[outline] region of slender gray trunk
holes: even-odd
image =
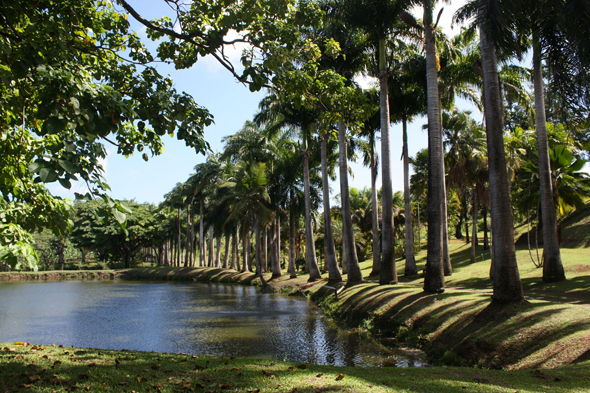
[[[414,249],[413,224],[412,217],[409,171],[409,161],[407,137],[407,122],[405,118],[403,121],[403,154],[404,188],[405,222],[405,243],[406,258],[404,274],[406,276],[417,275],[417,268],[415,260]]]
[[[450,256],[449,246],[448,239],[449,241],[448,228],[448,213],[447,209],[448,193],[448,188],[446,183],[446,179],[443,178],[443,191],[444,201],[443,205],[444,209],[443,214],[443,268],[444,276],[448,276],[452,275],[452,266]],[[444,166],[444,152],[443,150],[442,155],[443,174],[445,173]]]
[[[177,211],[177,253],[176,266],[180,268],[181,260],[181,229],[180,212],[180,208],[178,208]]]
[[[232,248],[232,250],[231,269],[240,270],[239,253],[239,230],[237,226],[236,227],[235,232],[233,237]]]
[[[329,281],[338,282],[342,281],[342,276],[339,269],[337,260],[333,234],[331,215],[328,175],[327,160],[327,151],[326,142],[327,134],[323,134],[321,141],[321,154],[322,176],[323,193],[324,213],[325,243],[325,258],[328,268],[328,275]]]
[[[427,259],[425,272],[424,289],[427,292],[435,293],[444,291],[443,246],[444,179],[444,169],[442,165],[442,135],[440,121],[438,80],[437,76],[438,68],[432,16],[432,4],[429,0],[424,7],[424,16],[426,56],[428,111],[428,226]]]
[[[208,267],[213,267],[214,265],[215,260],[214,259],[215,257],[214,252],[215,254],[214,245],[214,230],[213,226],[210,226],[209,231],[209,252]]]
[[[189,266],[189,257],[191,244],[190,233],[190,205],[188,205],[187,208],[187,221],[186,236],[185,249],[184,262],[184,266],[187,267]]]
[[[381,274],[381,244],[379,234],[379,223],[378,200],[376,183],[378,159],[374,150],[374,136],[371,143],[371,193],[372,215],[372,239],[373,261],[372,270],[370,274],[372,276],[376,276]]]
[[[203,267],[205,266],[206,257],[206,253],[204,239],[204,234],[203,213],[203,203],[201,200],[200,204],[200,208],[199,229],[199,233],[200,239],[199,237],[200,257],[200,266]]]
[[[472,237],[471,250],[470,263],[476,263],[476,254],[477,238],[478,240],[477,233],[477,220],[478,204],[477,195],[475,186],[473,190],[472,201]]]
[[[230,251],[230,245],[232,242],[232,237],[230,232],[227,232],[225,236],[225,251],[223,268],[226,269],[230,268],[229,267]]]
[[[246,228],[245,226],[244,226],[242,238],[243,246],[243,252],[242,271],[247,272],[251,271],[250,266],[251,266],[250,257],[250,236],[249,232]]]
[[[493,294],[492,299],[499,302],[520,302],[524,300],[522,285],[519,274],[515,251],[512,213],[505,158],[505,152],[503,138],[503,112],[497,67],[497,59],[495,49],[488,37],[484,28],[480,28],[480,43],[482,62],[484,100],[488,153],[489,177],[491,200],[491,217],[493,268]],[[485,18],[485,3],[481,0],[478,3],[478,10],[481,20]]]
[[[309,159],[309,154],[306,150],[302,152],[303,160],[304,184],[305,210],[306,214],[305,220],[306,232],[305,234],[306,240],[306,264],[309,270],[309,281],[316,281],[321,279],[321,275],[317,264],[312,223],[312,213],[310,191]]]
[[[362,273],[358,261],[352,223],[352,217],[350,205],[350,193],[348,183],[347,141],[346,140],[346,127],[343,120],[338,120],[338,127],[339,153],[339,171],[342,211],[343,225],[343,237],[346,237],[346,248],[344,249],[347,259],[348,275],[347,280],[348,284],[358,283],[363,281]]]
[[[379,283],[385,284],[398,283],[395,255],[394,233],[393,222],[393,199],[390,150],[390,122],[387,65],[386,38],[384,37],[379,40],[380,100],[381,149],[382,174],[382,254],[381,271]]]
[[[289,221],[289,253],[288,272],[291,278],[297,278],[295,263],[296,240],[295,237],[295,211],[294,196],[294,192],[291,188],[290,193]]]
[[[277,229],[276,227],[277,233],[277,245],[276,250],[279,269],[279,273],[281,270],[281,223],[280,214],[277,213],[276,219],[277,225]]]
[[[265,225],[262,231],[263,235],[262,236],[262,251],[261,268],[262,272],[266,272],[268,269],[268,227],[269,226]]]
[[[534,32],[533,37],[534,89],[537,136],[537,143],[540,185],[541,198],[543,247],[544,262],[543,265],[543,280],[546,282],[553,282],[560,281],[565,279],[565,275],[561,257],[557,233],[557,226],[552,184],[546,121],[544,97],[544,86],[541,59],[541,51],[539,42],[538,33]]]
[[[271,227],[271,263],[272,279],[277,278],[282,275],[281,271],[280,260],[280,219],[278,213],[277,213],[272,226]]]
[[[216,245],[216,250],[215,267],[219,268],[220,266],[221,268],[221,234],[219,234],[215,237]]]

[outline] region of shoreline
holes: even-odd
[[[449,288],[443,294],[425,294],[420,287],[411,283],[401,283],[394,285],[382,285],[369,281],[350,287],[343,287],[344,282],[335,285],[326,279],[308,284],[305,275],[292,279],[287,276],[272,280],[270,273],[264,274],[268,285],[263,288],[261,280],[254,273],[216,268],[181,268],[157,267],[104,271],[91,271],[0,273],[0,282],[7,279],[2,276],[11,275],[10,281],[35,280],[112,279],[226,283],[255,286],[264,291],[306,296],[322,309],[323,313],[345,327],[368,332],[372,337],[388,346],[405,345],[423,350],[428,356],[428,363],[436,365],[512,370],[521,369],[551,369],[584,362],[590,358],[590,324],[580,315],[581,307],[587,312],[589,306],[532,299],[521,304],[501,307],[492,303],[486,291]],[[335,291],[342,289],[335,297]]]

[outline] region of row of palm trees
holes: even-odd
[[[550,169],[544,102],[542,60],[549,71],[552,92],[570,106],[583,100],[588,38],[580,36],[580,29],[571,28],[576,11],[585,16],[589,7],[580,0],[545,0],[541,2],[504,2],[496,0],[474,0],[467,3],[455,17],[461,22],[473,17],[474,23],[452,40],[446,39],[437,29],[433,12],[434,0],[423,1],[424,13],[421,24],[406,12],[418,2],[408,0],[364,2],[350,0],[323,4],[328,20],[320,31],[305,33],[320,44],[330,37],[339,41],[341,50],[339,56],[326,56],[317,67],[339,74],[343,79],[342,88],[359,94],[337,106],[331,98],[319,99],[316,93],[310,105],[286,99],[289,86],[278,85],[261,104],[261,112],[238,133],[226,139],[225,153],[209,157],[206,163],[198,165],[194,176],[167,197],[168,203],[199,207],[201,244],[204,238],[204,226],[208,226],[212,234],[226,233],[248,242],[250,229],[255,233],[257,273],[261,271],[263,233],[268,226],[271,230],[271,259],[276,266],[281,213],[289,211],[290,225],[297,207],[305,210],[306,267],[312,281],[321,278],[314,248],[313,211],[321,197],[311,186],[322,182],[326,256],[330,280],[341,281],[330,231],[332,227],[327,180],[334,168],[335,148],[337,143],[342,221],[343,267],[351,284],[363,280],[358,263],[348,184],[348,159],[355,144],[347,128],[366,138],[366,157],[375,180],[380,160],[382,181],[380,217],[377,205],[377,190],[373,186],[373,274],[379,274],[381,284],[397,283],[395,263],[390,123],[401,122],[404,128],[404,157],[405,211],[411,211],[410,200],[406,123],[418,114],[427,113],[428,121],[427,225],[428,231],[424,290],[428,292],[444,291],[444,277],[453,273],[448,248],[447,201],[450,187],[461,184],[461,178],[467,176],[477,179],[472,201],[476,215],[478,199],[489,198],[492,229],[492,278],[494,282],[494,299],[500,302],[517,302],[523,299],[515,252],[513,232],[496,229],[514,227],[510,189],[510,178],[504,142],[504,103],[508,100],[523,102],[527,96],[523,87],[526,70],[507,64],[515,55],[532,46],[538,162],[541,196],[542,224],[545,249],[544,281],[565,279],[559,251]],[[456,95],[474,100],[485,114],[486,155],[458,151],[465,146],[458,133],[466,129],[472,139],[484,138],[472,121],[456,119],[457,124],[446,127],[442,109],[451,107]],[[379,78],[379,92],[360,92],[353,79],[361,71]],[[406,220],[406,274],[415,274],[411,220]],[[376,131],[381,131],[381,156],[374,151]],[[321,177],[309,169],[321,165]],[[294,245],[290,242],[290,270],[295,260],[291,256]],[[443,128],[447,134],[447,148],[444,144]],[[479,46],[474,34],[479,28]],[[474,159],[464,160],[471,153]]]

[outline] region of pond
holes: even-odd
[[[389,350],[355,333],[341,330],[329,323],[307,300],[278,294],[261,294],[253,287],[233,285],[196,283],[192,284],[157,282],[116,281],[77,281],[0,283],[0,342],[26,341],[36,344],[60,344],[79,347],[164,352],[179,352],[200,355],[248,357],[343,366],[378,366],[383,365],[407,367],[424,365],[422,357],[411,351]]]

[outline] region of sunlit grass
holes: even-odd
[[[447,367],[434,367],[409,369],[395,368],[366,368],[338,367],[256,360],[138,352],[129,351],[91,350],[68,347],[63,348],[52,346],[0,344],[0,387],[1,391],[55,392],[60,391],[123,392],[224,392],[228,391],[245,392],[292,392],[430,392],[435,393],[458,392],[558,392],[585,392],[590,386],[590,376],[583,367],[565,369],[534,371],[515,371],[507,372]]]

